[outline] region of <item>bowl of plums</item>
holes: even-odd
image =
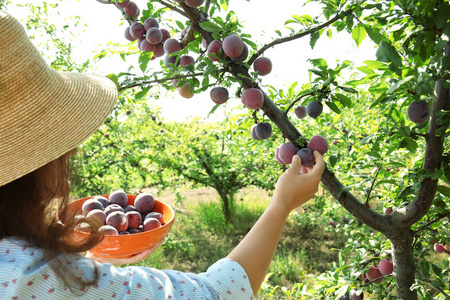
[[[131,195],[126,193],[122,190],[117,190],[107,195],[101,195],[88,197],[70,202],[66,207],[64,213],[60,210],[58,217],[62,223],[61,216],[80,218],[84,220],[91,220],[90,224],[98,224],[99,229],[104,236],[101,242],[89,251],[98,256],[108,258],[124,258],[129,257],[151,248],[166,236],[172,225],[174,220],[174,211],[170,206],[156,199],[149,193],[140,193],[137,195]],[[91,226],[86,222],[81,222],[74,230],[73,238],[77,241],[81,241],[87,239],[93,230]]]

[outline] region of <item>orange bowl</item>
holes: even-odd
[[[174,212],[172,208],[166,204],[155,199],[155,204],[152,211],[162,213],[165,224],[160,227],[149,231],[127,235],[105,235],[102,241],[89,251],[98,256],[106,258],[124,258],[129,257],[146,250],[152,247],[166,236],[172,225],[174,220]],[[82,205],[86,200],[94,198],[94,196],[76,200],[68,204],[67,209],[68,209],[67,213],[71,214],[82,215]],[[74,240],[82,240],[87,238],[90,234],[76,229],[74,231]],[[134,201],[137,195],[128,195],[128,205],[134,205]],[[109,195],[100,195],[103,196],[109,199]]]

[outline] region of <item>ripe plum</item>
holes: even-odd
[[[146,218],[143,223],[143,230],[144,232],[161,227],[161,224],[159,220],[155,218],[151,217],[150,218]]]
[[[138,229],[139,227],[142,223],[142,217],[140,213],[136,211],[130,211],[126,213],[125,214],[128,220],[128,229]]]
[[[118,233],[119,232],[127,230],[128,226],[128,219],[126,215],[122,212],[118,211],[114,211],[116,212],[112,212],[107,216],[106,221],[106,225],[108,225],[112,226],[117,229]]]
[[[278,153],[278,157],[280,161],[281,161],[285,164],[290,164],[292,163],[292,159],[293,157],[300,149],[290,142],[287,142],[280,146]]]
[[[135,198],[134,205],[137,211],[141,213],[146,214],[150,212],[153,208],[155,203],[154,197],[151,195],[147,193],[141,193]]]
[[[224,52],[228,57],[233,58],[237,58],[241,54],[244,49],[244,43],[241,38],[237,35],[233,34],[226,37],[225,38],[222,43],[222,47]]]
[[[218,104],[222,104],[226,102],[228,100],[229,94],[227,89],[223,87],[213,87],[210,92],[210,96],[214,103]]]
[[[104,225],[100,227],[100,230],[103,231],[104,235],[119,235],[119,234],[118,230],[114,227],[109,225]]]
[[[297,153],[297,155],[301,158],[302,166],[305,167],[312,167],[314,164],[315,158],[314,160],[313,150],[312,150],[308,148],[301,148]]]
[[[415,101],[411,102],[408,107],[407,112],[408,116],[412,122],[416,123],[417,124],[422,124],[427,122],[430,116],[430,106],[428,102],[424,100],[418,101],[420,102]]]
[[[89,199],[84,202],[82,206],[82,211],[84,216],[85,216],[91,211],[95,209],[98,209],[103,210],[103,206],[102,203],[97,200],[93,198],[94,199]]]
[[[251,88],[247,89],[242,93],[241,100],[244,105],[245,106],[250,109],[257,109],[261,108],[264,102],[264,96],[262,92],[258,89],[256,88]]]
[[[255,128],[255,133],[259,140],[260,139],[267,139],[271,136],[272,132],[272,127],[270,123],[266,122],[261,122],[260,124],[259,122]]]
[[[323,104],[317,101],[312,101],[308,103],[306,107],[307,113],[310,117],[315,118],[316,118],[321,114],[323,110]]]
[[[127,194],[122,190],[116,190],[118,191],[113,191],[109,196],[109,200],[111,204],[116,204],[121,206],[122,207],[126,206],[128,202]]]
[[[271,72],[272,68],[272,64],[270,59],[266,57],[260,57],[254,61],[253,66],[254,70],[259,72],[259,75],[262,76],[268,75]]]
[[[295,115],[298,117],[296,118],[302,119],[306,116],[307,112],[306,111],[306,107],[304,106],[298,106],[294,109]]]
[[[314,135],[310,140],[307,147],[308,148],[314,151],[314,150],[318,151],[321,155],[324,155],[328,150],[328,143],[326,139],[323,136],[319,135]]]

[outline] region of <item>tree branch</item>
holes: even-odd
[[[140,86],[144,84],[160,83],[174,79],[179,79],[193,77],[200,76],[204,74],[204,72],[196,72],[198,73],[193,73],[189,74],[176,76],[170,77],[166,77],[159,79],[144,81],[138,83],[134,83],[129,85],[123,86],[119,88],[119,91]]]
[[[428,283],[430,284],[441,293],[447,297],[449,297],[450,299],[450,295],[446,294],[444,290],[443,290],[438,286],[434,285],[432,281],[431,281],[427,278],[426,277],[426,276],[422,274],[419,270],[415,269],[416,274],[417,274],[424,280]]]
[[[297,39],[304,37],[313,33],[319,30],[329,26],[333,23],[340,19],[342,16],[348,14],[352,12],[352,9],[348,9],[348,10],[342,13],[337,14],[337,15],[328,21],[311,29],[291,36],[280,38],[277,39],[265,45],[252,56],[248,61],[248,65],[250,65],[263,53],[268,49],[276,45],[291,41]]]
[[[309,92],[300,96],[297,98],[286,108],[285,113],[287,115],[289,111],[295,104],[296,103],[302,99],[303,98],[307,96],[310,96],[315,95],[316,92],[314,90],[313,92]]]
[[[369,205],[368,204],[370,197],[372,191],[377,178],[379,173],[381,169],[381,164],[380,167],[379,165],[376,173],[372,181],[371,186],[369,190],[366,198],[365,205]]]
[[[414,231],[414,235],[416,235],[421,231],[425,229],[427,227],[437,222],[446,217],[446,214],[440,214],[442,215],[438,215],[437,218],[423,225]]]
[[[158,2],[174,11],[178,13],[187,18],[188,18],[188,17],[185,12],[175,6],[168,3],[164,1],[160,0],[155,0],[155,2]]]
[[[443,138],[440,136],[436,136],[436,131],[441,127],[445,125],[437,125],[437,116],[438,112],[445,109],[449,109],[450,105],[450,91],[443,86],[443,79],[439,79],[436,83],[435,90],[435,97],[433,101],[430,121],[429,122],[429,127],[426,136],[426,145],[423,169],[433,172],[439,169],[442,163],[443,147]],[[413,224],[421,219],[428,211],[433,201],[437,188],[438,179],[425,178],[421,183],[421,185],[416,197],[407,207],[399,210],[395,210],[399,213],[393,213],[394,221],[400,226],[405,227],[409,227]],[[444,57],[450,57],[450,42],[445,46]],[[450,68],[450,64],[444,69],[449,70]]]

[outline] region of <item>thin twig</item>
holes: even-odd
[[[368,204],[372,190],[373,190],[374,186],[375,183],[379,173],[381,169],[381,163],[378,167],[377,171],[374,178],[373,178],[370,189],[369,189],[365,203],[365,205],[369,205]]]
[[[348,10],[342,13],[339,13],[334,17],[328,21],[311,29],[291,36],[280,38],[277,39],[264,46],[254,54],[253,55],[248,62],[249,67],[262,53],[263,53],[268,49],[278,44],[288,42],[293,40],[298,39],[311,34],[319,30],[329,26],[333,23],[338,20],[344,15],[348,14],[352,12],[352,9],[348,9]]]
[[[303,97],[315,95],[316,92],[314,90],[313,92],[309,92],[300,96],[290,103],[290,104],[286,109],[284,113],[286,114],[284,115],[287,115],[289,111],[295,104],[296,103],[302,99]]]
[[[414,231],[414,235],[415,235],[426,228],[427,227],[433,224],[446,217],[446,214],[440,214],[442,215],[438,215],[437,218],[423,225]]]
[[[158,2],[174,11],[182,15],[187,18],[188,18],[188,17],[184,11],[180,9],[175,6],[171,5],[171,4],[161,0],[156,0],[154,1]]]
[[[211,0],[207,0],[204,7],[205,7],[205,13],[208,15],[209,8],[211,3]]]
[[[178,79],[192,77],[200,76],[204,74],[204,72],[199,72],[197,73],[193,73],[184,75],[180,75],[171,77],[167,77],[159,79],[152,80],[139,82],[140,83],[135,83],[128,85],[120,87],[119,90],[120,91],[131,88],[137,87],[142,85],[145,84],[159,83],[167,81],[174,79]]]
[[[447,297],[450,297],[450,295],[446,294],[444,290],[443,290],[438,286],[434,285],[432,281],[431,281],[424,275],[418,270],[415,267],[415,272],[424,280],[428,283],[432,285],[435,288],[441,293]]]

